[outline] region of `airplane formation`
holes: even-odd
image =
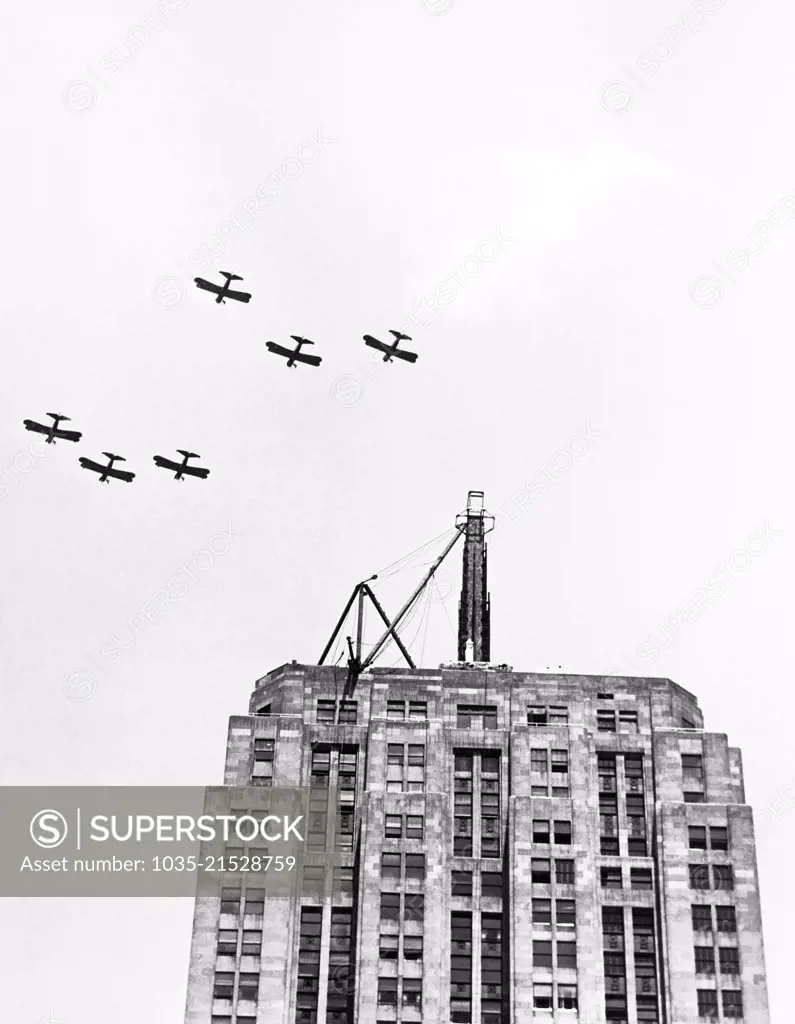
[[[298,335],[290,335],[296,346],[291,349],[270,341],[265,344],[268,351],[284,359],[287,368],[295,368],[299,363],[315,367],[321,365],[322,357],[302,351],[305,346],[314,345],[313,341]],[[79,432],[60,428],[61,422],[70,422],[70,417],[57,413],[45,413],[53,422],[48,426],[26,418],[22,423],[28,431],[44,434],[46,443],[54,445],[58,439],[78,443],[83,435]],[[419,354],[400,348],[400,342],[413,340],[409,336],[390,328],[394,340],[390,343],[384,342],[368,334],[362,335],[365,345],[382,353],[384,362],[391,362],[397,359],[414,364]],[[188,475],[205,480],[210,473],[209,469],[188,464],[191,459],[201,458],[195,453],[178,448],[177,453],[183,457],[181,463],[156,454],[153,458],[156,467],[165,469],[174,474],[173,479],[183,482]],[[114,463],[127,461],[124,457],[110,452],[101,452],[109,462],[104,465],[83,456],[78,460],[81,467],[97,474],[101,484],[113,479],[131,483],[137,474],[114,467]],[[197,288],[215,294],[215,304],[225,304],[228,299],[248,304],[252,294],[231,289],[231,282],[244,280],[239,275],[224,271],[219,271],[225,281],[222,286],[198,277],[194,279]]]
[[[82,468],[98,474],[100,483],[106,483],[111,479],[116,479],[131,483],[135,477],[135,473],[115,468],[113,463],[127,461],[124,457],[108,452],[101,452],[108,460],[107,464],[103,465],[85,457],[80,457],[78,461]],[[177,453],[184,457],[180,463],[156,454],[152,459],[157,467],[166,469],[174,473],[174,479],[184,482],[185,476],[194,476],[204,480],[209,475],[210,469],[188,465],[188,460],[201,457],[197,454],[177,448]],[[56,439],[79,442],[83,434],[79,432],[59,429],[59,423],[71,419],[61,414],[46,413],[54,422],[50,425],[44,425],[29,419],[22,421],[28,431],[45,434],[46,443],[56,443]]]
[[[266,342],[267,351],[285,359],[287,368],[294,368],[300,363],[316,367],[322,362],[322,357],[300,351],[306,345],[314,345],[314,341],[295,335],[291,335],[292,340],[297,343],[295,349],[289,349],[271,341]],[[418,354],[399,348],[400,341],[412,341],[411,337],[400,332],[390,329],[394,339],[392,344],[383,342],[368,334],[363,335],[364,345],[378,350],[384,354],[383,362],[392,362],[395,358],[411,363],[417,362]],[[222,286],[198,277],[193,280],[199,289],[211,292],[216,295],[215,302],[221,305],[231,298],[248,304],[252,296],[248,293],[230,290],[230,281],[244,279],[238,275],[223,271],[218,271],[226,280]]]

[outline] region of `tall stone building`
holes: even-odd
[[[185,1024],[524,1024],[528,1022],[675,1024],[733,1020],[769,1024],[752,812],[745,802],[740,751],[723,734],[706,732],[695,696],[669,680],[527,673],[490,663],[485,541],[489,519],[475,493],[456,525],[465,545],[459,632],[459,661],[436,669],[374,667],[349,640],[349,669],[288,663],[257,681],[247,714],[230,718],[225,784],[333,788],[341,801],[335,827],[334,894],[264,902],[259,890],[226,889],[222,899],[197,899]],[[322,873],[306,852],[305,880]]]

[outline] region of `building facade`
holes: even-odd
[[[491,518],[483,509],[482,492],[470,492],[467,510],[456,519],[456,534],[426,575],[426,583],[461,536],[464,542],[457,662],[432,671],[416,667],[396,632],[413,596],[391,623],[366,583],[358,584],[318,665],[287,664],[258,680],[246,715],[231,718],[224,783],[233,787],[262,786],[308,790],[312,808],[298,893],[291,899],[265,900],[262,889],[231,884],[217,897],[196,900],[185,1024],[683,1024],[717,1020],[769,1024],[752,811],[745,801],[740,751],[722,734],[705,732],[696,698],[671,680],[525,673],[490,663],[490,630],[485,539]],[[357,596],[360,602],[356,643],[349,637],[347,670],[321,664]],[[387,629],[363,660],[361,626],[364,599],[372,600]],[[410,667],[384,670],[371,662],[390,637],[395,640]],[[334,792],[338,811],[323,817],[325,795]],[[335,863],[312,851],[315,838],[318,850],[333,848]]]
[[[340,801],[335,895],[263,902],[237,891],[196,902],[186,1024],[372,1024],[389,1021],[431,1024],[522,1024],[527,1021],[693,1024],[698,1021],[769,1022],[752,814],[745,803],[740,752],[721,734],[705,732],[696,698],[670,680],[518,673],[505,666],[458,665],[432,670],[370,668],[346,696],[345,673],[330,666],[284,665],[257,682],[248,714],[230,721],[225,780],[230,786],[336,787]]]

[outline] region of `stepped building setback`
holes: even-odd
[[[381,669],[362,657],[361,632],[349,640],[348,666],[287,664],[258,679],[247,714],[230,719],[225,785],[312,788],[336,791],[334,894],[265,901],[256,889],[225,889],[222,898],[196,902],[185,1024],[553,1024],[695,1024],[702,1021],[769,1023],[752,812],[745,799],[740,751],[723,734],[707,732],[695,697],[670,680],[522,672],[491,662],[485,537],[490,523],[479,492],[471,492],[467,510],[455,524],[464,546],[458,661],[435,669],[407,668]],[[396,639],[400,621],[384,617],[387,638]],[[368,584],[359,584],[353,594],[364,601]]]

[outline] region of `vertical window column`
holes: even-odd
[[[454,768],[454,856],[473,857],[473,830],[472,826],[473,806],[473,754],[455,754]]]
[[[472,913],[451,913],[451,983],[450,1016],[451,1024],[472,1024]]]
[[[634,961],[636,985],[637,1024],[655,1024],[659,1021],[657,1001],[657,975],[654,936],[654,917],[652,909],[635,907],[632,911],[634,947]]]
[[[298,972],[296,1014],[295,1020],[296,1024],[317,1024],[319,989],[322,908],[310,907],[302,907],[301,912],[298,958]]]
[[[503,1024],[503,968],[502,921],[500,915],[483,914],[481,918],[481,1024]]]
[[[605,1015],[607,1021],[626,1022],[627,1016],[625,942],[624,941],[624,912],[622,907],[602,907],[602,914],[605,984]]]

